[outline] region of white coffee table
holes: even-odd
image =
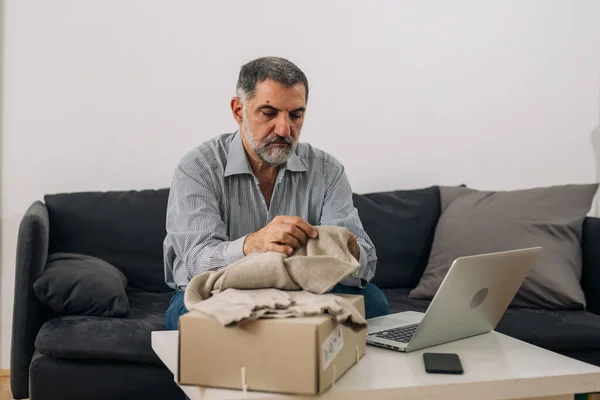
[[[340,379],[335,386],[319,397],[329,399],[454,399],[542,399],[546,400],[573,399],[573,394],[600,392],[600,368],[528,344],[496,332],[474,337],[407,354],[368,346],[365,356]],[[180,386],[190,399],[267,399],[279,398],[294,399],[315,398],[310,396],[295,396],[266,393],[187,386]],[[427,352],[451,352],[459,354],[465,373],[461,375],[427,374],[424,369],[422,353]],[[178,364],[177,359],[178,331],[152,331],[152,349],[176,377]]]

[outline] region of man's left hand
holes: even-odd
[[[358,245],[356,236],[352,233],[351,232],[349,233],[348,248],[350,252],[356,259],[358,261],[360,257],[360,246]]]

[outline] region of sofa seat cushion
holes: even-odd
[[[583,362],[598,366],[600,366],[600,350],[593,349],[595,350],[571,351],[563,351],[559,354],[576,359]]]
[[[527,308],[510,307],[506,312],[497,326],[496,331],[543,348],[560,353],[600,349],[600,316],[583,310],[547,310]],[[408,296],[410,289],[382,289],[390,305],[391,312],[414,311],[425,312],[431,301],[409,298]]]
[[[425,312],[431,301],[427,300],[410,298],[409,296],[410,288],[396,288],[394,289],[382,289],[383,293],[385,294],[389,304],[391,313],[395,313],[407,311],[412,311]]]
[[[600,316],[581,310],[547,310],[524,308],[511,308],[505,313],[496,330],[510,336],[552,351],[561,352],[594,349],[600,349]]]
[[[128,289],[127,294],[130,305],[128,316],[121,318],[86,316],[60,316],[49,320],[44,323],[36,339],[35,346],[42,353],[56,358],[69,359],[82,359],[113,360],[136,362],[154,365],[163,365],[151,348],[151,331],[165,329],[165,315],[172,293],[155,293],[142,291],[138,289]]]

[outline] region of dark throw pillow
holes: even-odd
[[[127,279],[121,271],[112,265],[100,259],[85,255],[70,253],[54,253],[49,256],[46,268],[39,278],[34,282],[33,289],[39,301],[60,315],[81,315],[111,317],[122,317],[128,313],[129,303],[125,290],[127,286]]]

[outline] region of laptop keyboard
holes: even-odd
[[[372,333],[368,335],[377,337],[402,343],[408,343],[414,334],[419,325],[412,325],[410,326],[400,327],[386,330]]]

